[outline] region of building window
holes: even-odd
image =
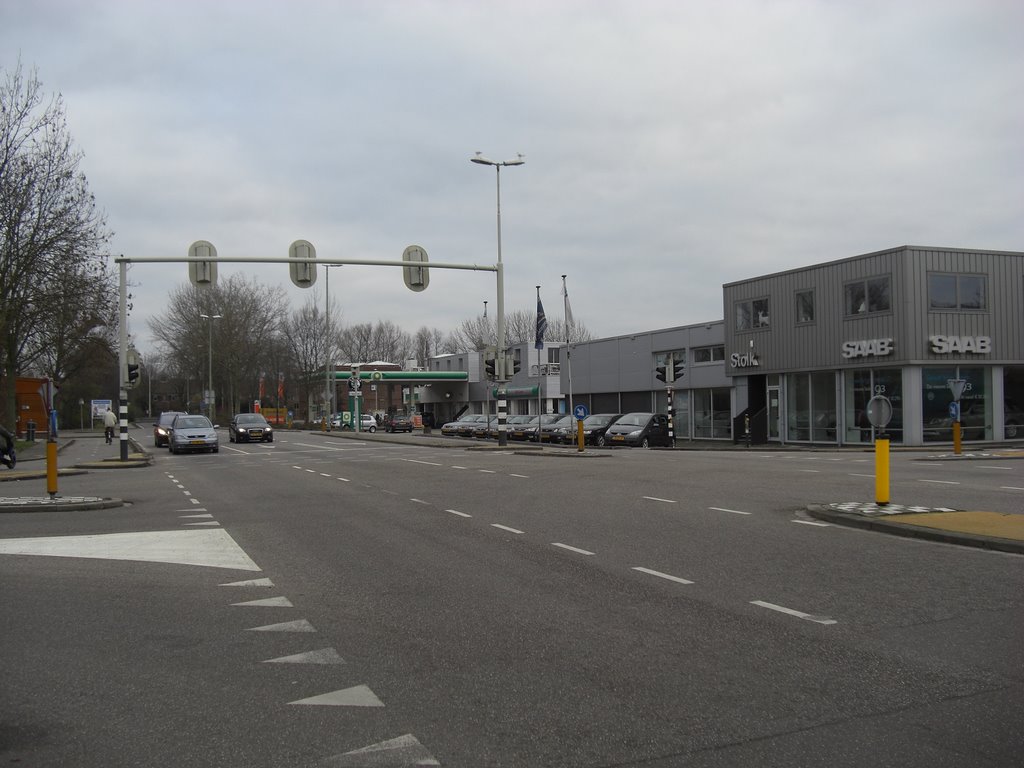
[[[806,324],[814,322],[814,292],[809,290],[807,291],[801,291],[796,293],[796,320],[797,324]]]
[[[725,349],[724,345],[713,346],[694,348],[692,350],[694,364],[718,362],[725,360]]]
[[[769,327],[769,303],[767,298],[736,302],[736,330],[746,330]]]
[[[953,310],[978,311],[987,309],[987,277],[982,275],[961,275],[946,273],[931,273],[928,277],[929,308],[933,310]]]
[[[845,284],[845,312],[847,316],[891,311],[891,289],[889,276],[883,276],[849,283]]]
[[[547,351],[548,353],[548,363],[560,363],[560,347],[548,347]]]

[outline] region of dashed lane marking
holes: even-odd
[[[648,500],[674,504],[678,502],[675,500],[668,499],[656,497],[646,496],[641,497]]]
[[[931,480],[927,479],[919,479],[920,482],[930,483],[937,484],[958,485],[961,483],[954,481]]]
[[[344,706],[369,707],[384,707],[383,703],[365,684],[346,689],[335,691],[304,699],[291,702],[288,704],[297,705]]]
[[[493,523],[491,526],[501,530],[516,534],[523,534],[524,531],[513,528],[504,525]]]
[[[592,556],[596,554],[594,552],[575,547],[563,543],[559,543],[555,542],[557,543],[552,543],[552,546],[557,547],[583,555]]]
[[[473,515],[466,513],[462,512],[452,509],[445,510],[445,511],[454,515],[466,518],[471,518]]]
[[[713,507],[709,507],[710,510],[725,512],[742,515],[751,515],[752,513],[744,511],[737,510],[726,508]]]
[[[838,621],[824,617],[816,616],[799,611],[763,601],[759,600],[749,601],[755,605],[823,625],[834,625]]]
[[[633,570],[663,579],[686,585],[694,584],[694,582],[686,579],[668,574],[658,571],[643,567],[633,567],[632,570]]]

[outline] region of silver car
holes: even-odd
[[[172,454],[190,451],[211,451],[215,453],[219,451],[219,439],[215,427],[206,416],[181,414],[172,421],[168,437],[168,448]]]

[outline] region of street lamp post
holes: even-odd
[[[469,159],[474,163],[487,166],[492,166],[496,169],[497,234],[497,313],[496,325],[497,349],[496,371],[499,383],[498,404],[498,441],[500,446],[507,446],[506,419],[507,402],[505,398],[504,384],[507,380],[505,366],[505,337],[504,294],[501,237],[500,176],[500,167],[524,165],[525,161],[523,154],[518,154],[515,160],[495,161],[483,156],[480,152],[476,152],[475,156]]]
[[[331,267],[338,267],[343,265],[337,265],[325,264],[325,326],[326,330],[325,349],[325,391],[324,395],[326,402],[325,414],[322,424],[322,431],[332,431],[331,416],[332,402],[336,403],[336,388],[332,383],[337,383],[332,374],[333,366],[331,360],[332,355],[330,314],[329,287],[329,276]]]
[[[212,372],[213,368],[212,363],[212,323],[214,319],[220,319],[222,316],[218,314],[214,315],[204,314],[200,313],[200,317],[208,320],[208,327],[209,331],[208,342],[208,366],[209,376],[207,384],[208,412],[211,423],[214,421],[214,408],[215,398],[213,390]]]

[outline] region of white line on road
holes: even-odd
[[[632,570],[633,570],[667,580],[686,585],[692,584],[695,582],[689,580],[667,574],[654,570],[643,567],[633,567]]]
[[[831,527],[831,524],[824,522],[819,521],[805,520],[795,519],[790,522],[796,523],[814,526],[821,527]]]
[[[451,468],[454,469],[464,470],[467,468],[464,466],[452,465]]]
[[[831,619],[815,616],[777,605],[759,600],[751,601],[752,604],[793,616],[816,623],[826,625],[836,624],[837,622]]]
[[[820,470],[808,469],[800,469],[797,471],[801,472],[810,473],[820,473]]]
[[[429,502],[416,498],[410,498],[410,501],[416,503],[427,505]]]
[[[656,497],[647,496],[643,496],[642,498],[654,501],[662,502],[667,503],[677,503],[677,501],[673,500]]]
[[[590,551],[585,550],[561,543],[552,543],[552,547],[553,546],[565,549],[576,553],[591,556],[596,554]]]
[[[725,508],[713,507],[708,508],[715,511],[729,512],[730,513],[744,515],[750,515],[753,513],[742,511]]]
[[[873,478],[876,476],[873,474],[854,473],[850,473],[850,476],[858,477]]]
[[[452,509],[449,509],[444,511],[446,511],[452,514],[462,517],[471,519],[472,515]]]
[[[331,477],[333,476],[327,473],[319,473],[321,476],[326,477]]]
[[[496,474],[495,473],[497,472],[493,470],[482,469],[477,470],[482,473]]]
[[[1024,491],[1024,487],[1005,486],[1001,486],[1000,489],[1013,490],[1017,490]]]
[[[499,524],[491,524],[491,526],[502,530],[516,534],[523,534],[524,531],[516,529],[506,526]]]
[[[426,461],[413,459],[405,459],[406,462],[435,466],[443,466],[439,463]]]
[[[919,479],[920,482],[939,484],[958,485],[961,483],[954,481],[929,480],[927,479]]]
[[[528,479],[529,479],[529,476],[523,475],[522,474],[510,473],[510,476],[519,478]]]
[[[989,465],[978,465],[977,464],[978,468],[982,468],[1000,470],[1010,470],[1014,468],[1008,467],[997,466]]]
[[[342,477],[337,477],[336,479],[343,482],[350,482],[350,480],[346,478]]]

